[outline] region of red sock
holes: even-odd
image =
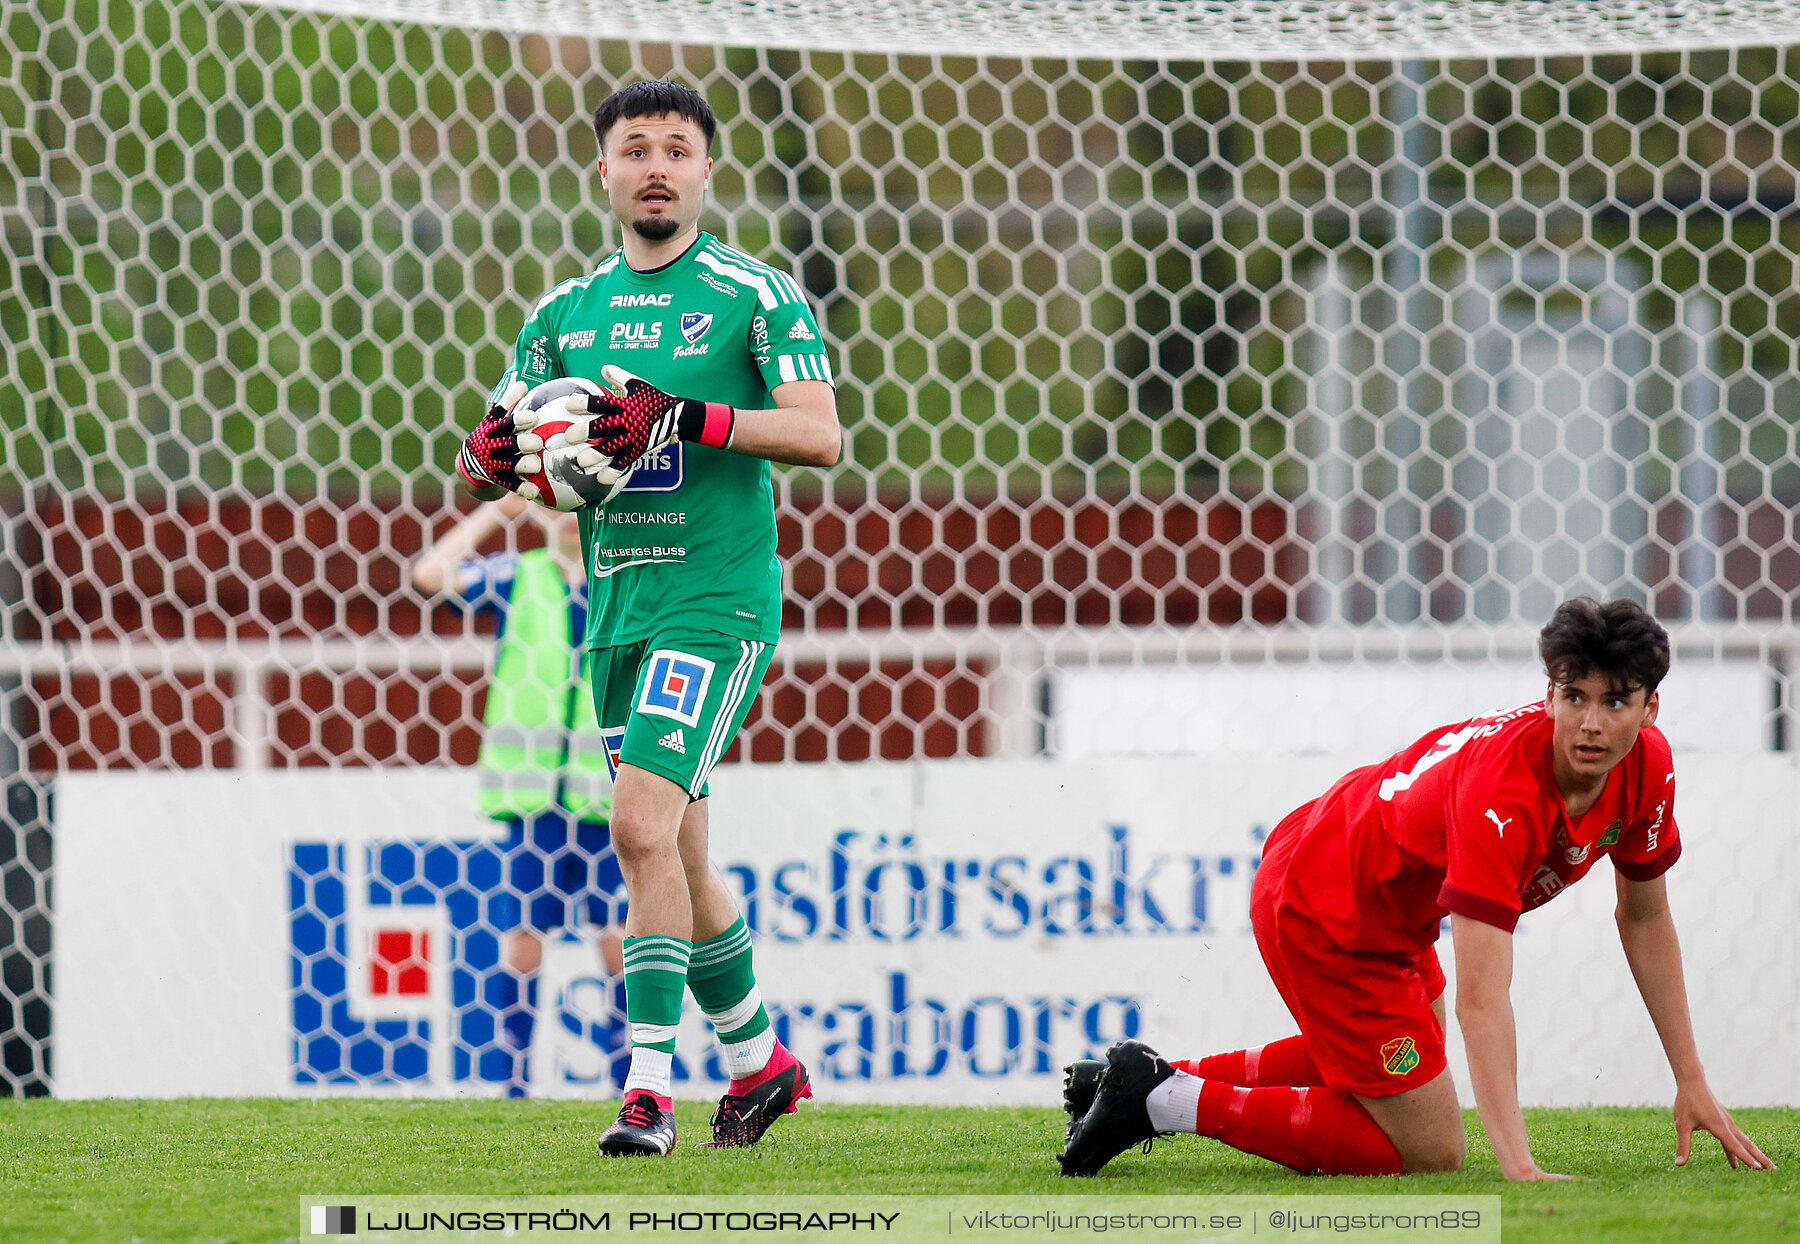
[[[1202,1078],[1245,1087],[1279,1086],[1316,1086],[1324,1083],[1321,1072],[1309,1052],[1303,1034],[1296,1034],[1258,1048],[1219,1054],[1200,1059],[1173,1062],[1175,1068]]]
[[[1368,1175],[1401,1174],[1402,1160],[1392,1142],[1352,1094],[1326,1087],[1274,1086],[1248,1089],[1209,1079],[1202,1083],[1195,1130],[1245,1152],[1264,1157],[1303,1172]]]

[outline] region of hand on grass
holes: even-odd
[[[1709,1133],[1719,1140],[1731,1167],[1736,1170],[1740,1165],[1754,1169],[1776,1170],[1776,1166],[1741,1129],[1704,1083],[1679,1086],[1672,1112],[1679,1136],[1674,1165],[1679,1167],[1687,1165],[1691,1152],[1692,1134],[1697,1130]]]

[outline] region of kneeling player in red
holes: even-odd
[[[1301,1032],[1266,1046],[1171,1064],[1135,1040],[1066,1069],[1065,1106],[1073,1118],[1060,1164],[1065,1175],[1091,1175],[1124,1150],[1164,1132],[1197,1133],[1305,1172],[1375,1175],[1461,1169],[1467,1144],[1445,1057],[1445,980],[1434,947],[1443,917],[1450,917],[1458,977],[1456,1003],[1478,1110],[1503,1172],[1511,1180],[1567,1178],[1541,1171],[1531,1155],[1518,1101],[1515,1028],[1509,996],[1516,922],[1610,856],[1616,876],[1620,941],[1676,1078],[1677,1165],[1685,1164],[1696,1128],[1719,1138],[1732,1167],[1775,1168],[1711,1093],[1697,1054],[1663,874],[1680,855],[1670,746],[1654,724],[1670,651],[1667,633],[1635,602],[1581,599],[1561,604],[1538,641],[1549,684],[1546,701],[1434,730],[1392,758],[1352,772],[1282,821],[1270,835],[1252,889],[1252,925],[1264,962]]]

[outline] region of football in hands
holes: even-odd
[[[578,423],[584,431],[588,420],[569,416],[564,401],[572,395],[602,393],[600,386],[584,378],[573,377],[548,380],[529,390],[512,410],[521,454],[516,472],[520,479],[518,495],[562,512],[608,502],[622,489],[629,473],[614,471],[608,459],[582,440],[568,441],[565,435]]]

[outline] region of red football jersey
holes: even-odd
[[[1629,879],[1648,880],[1664,873],[1680,856],[1679,836],[1672,811],[1675,786],[1668,740],[1653,726],[1644,729],[1632,750],[1609,775],[1600,797],[1583,816],[1569,818],[1552,773],[1552,724],[1541,702],[1437,729],[1379,764],[1355,770],[1330,788],[1301,828],[1289,880],[1305,909],[1346,948],[1406,952],[1433,943],[1443,917],[1454,911],[1511,932],[1522,912],[1541,905],[1581,877],[1604,855]]]

